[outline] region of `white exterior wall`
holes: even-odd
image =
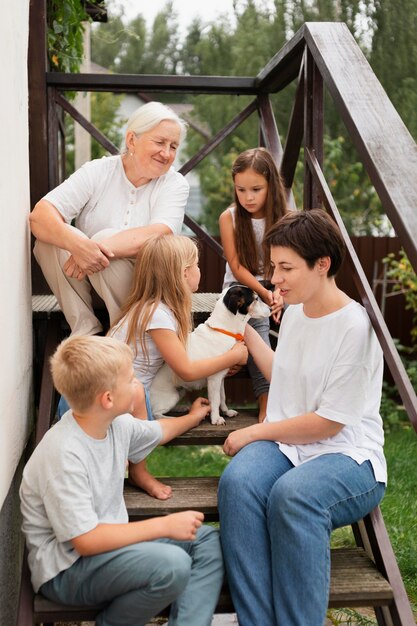
[[[5,500],[26,442],[32,372],[31,305],[30,266],[30,241],[28,225],[28,215],[30,208],[29,185],[27,56],[29,9],[29,0],[4,3],[0,25],[0,46],[2,95],[0,102],[0,308],[0,510]]]
[[[28,144],[28,95],[27,58],[29,15],[29,0],[19,0],[15,2],[1,2],[2,9],[0,27],[1,88],[0,109],[0,332],[0,613],[0,625],[5,626],[15,624],[20,579],[22,548],[21,523],[18,492],[23,462],[22,456],[28,435],[32,412],[32,344],[31,321],[30,246],[28,218],[30,208]]]

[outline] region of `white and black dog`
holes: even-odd
[[[260,300],[256,294],[249,288],[241,285],[234,285],[223,291],[215,306],[213,311],[205,323],[199,325],[189,336],[187,344],[187,352],[191,360],[197,360],[220,355],[230,349],[237,341],[242,339],[247,321],[252,317],[256,318],[269,317],[271,313],[270,308]],[[200,389],[207,384],[208,396],[211,406],[211,423],[220,425],[225,424],[225,420],[220,414],[220,409],[227,417],[234,417],[238,412],[228,409],[225,402],[224,379],[229,370],[223,370],[207,378],[186,382],[177,377],[168,365],[164,364],[155,376],[150,391],[151,406],[155,417],[160,417],[175,406],[180,399],[181,395],[177,388],[194,389]]]

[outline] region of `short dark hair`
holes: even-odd
[[[265,234],[265,243],[271,247],[287,247],[292,249],[305,260],[309,267],[313,268],[317,260],[326,256],[330,257],[331,263],[328,276],[335,276],[340,268],[345,256],[346,247],[340,230],[332,218],[323,209],[312,209],[304,211],[290,211],[271,227]]]

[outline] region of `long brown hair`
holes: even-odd
[[[287,212],[287,199],[283,182],[271,154],[264,148],[254,148],[242,152],[236,159],[232,167],[232,176],[234,181],[237,174],[242,173],[249,169],[253,169],[257,173],[264,177],[268,185],[267,195],[264,207],[265,213],[265,232]],[[234,234],[236,251],[240,263],[254,275],[259,274],[261,261],[254,234],[250,215],[240,203],[235,189],[234,195],[235,203],[235,223]],[[270,254],[269,247],[263,245],[263,271],[268,273],[270,266]]]
[[[148,358],[145,341],[146,328],[158,305],[162,302],[171,310],[178,324],[178,337],[185,346],[187,338],[192,326],[191,313],[191,292],[185,278],[184,269],[198,262],[198,249],[196,245],[189,237],[178,235],[163,235],[149,238],[141,247],[135,264],[132,289],[121,311],[110,332],[113,333],[121,323],[123,319],[127,316],[127,326],[126,343],[130,344],[137,355],[139,343],[144,354]]]

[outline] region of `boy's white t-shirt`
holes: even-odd
[[[135,354],[133,364],[136,377],[140,380],[145,387],[149,389],[156,374],[160,368],[164,364],[164,360],[152,338],[149,332],[145,332],[145,343],[148,354],[148,360],[142,349],[140,342],[138,342],[135,351],[135,346],[131,346]],[[176,333],[178,327],[176,319],[173,313],[163,302],[159,303],[146,327],[146,331],[158,329],[163,329],[170,330]],[[128,321],[126,316],[112,333],[115,338],[121,341],[126,342],[127,328]]]
[[[275,422],[311,412],[345,425],[337,435],[314,443],[298,445],[278,443],[280,449],[295,466],[327,453],[343,453],[360,463],[370,459],[377,482],[387,481],[386,463],[383,452],[384,435],[380,410],[383,369],[382,352],[364,307],[353,301],[340,310],[318,318],[309,318],[304,313],[302,304],[288,306],[281,324],[277,348],[274,357],[266,421]]]
[[[87,435],[73,418],[72,412],[68,411],[45,435],[33,453],[24,470],[20,491],[23,528],[28,549],[28,558],[34,590],[38,591],[41,585],[71,566],[80,556],[73,547],[70,540],[92,530],[100,523],[128,523],[128,516],[123,496],[123,491],[126,463],[128,459],[135,463],[145,458],[162,440],[162,429],[159,422],[136,419],[127,414],[117,417],[109,427],[106,438],[98,440]]]

